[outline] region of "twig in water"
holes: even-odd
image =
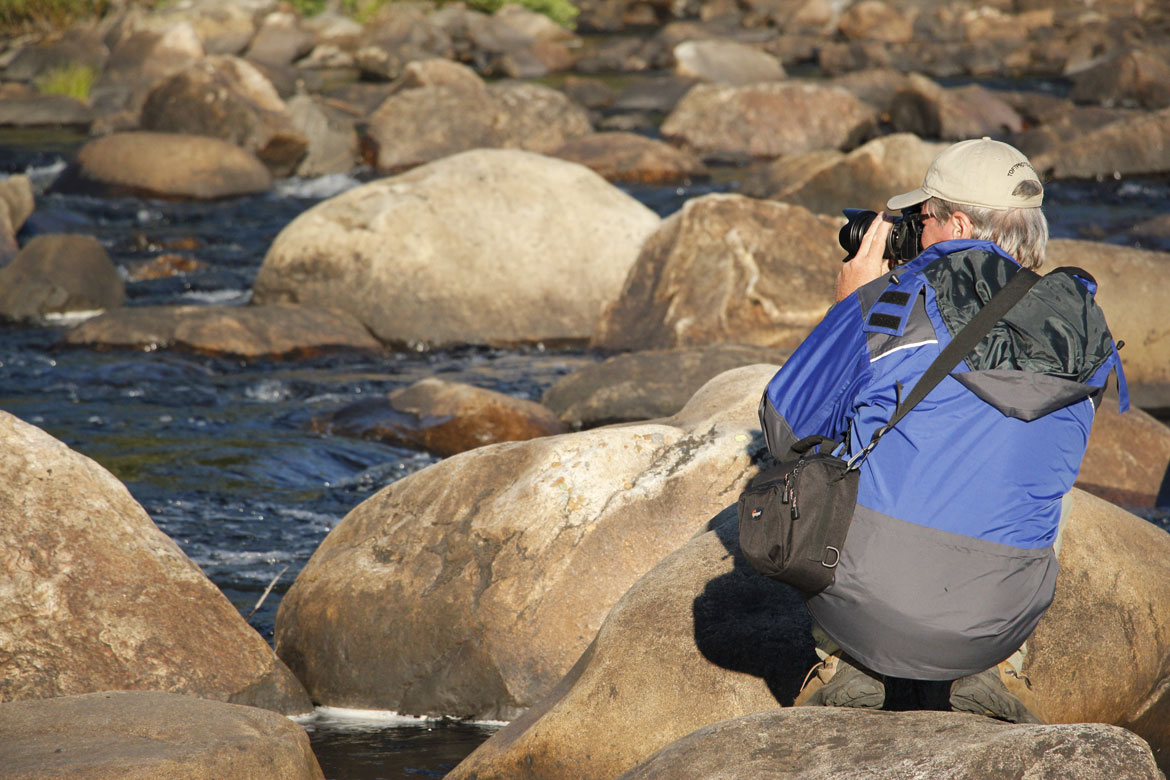
[[[246,617],[246,622],[249,622],[253,616],[260,608],[272,590],[279,579],[287,570],[290,567],[287,565],[279,571],[268,585],[252,610]]]

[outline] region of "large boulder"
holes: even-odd
[[[1054,144],[1032,158],[1033,165],[1042,175],[1052,178],[1089,178],[1122,175],[1158,174],[1170,171],[1170,108],[1150,113],[1137,112],[1127,117]]]
[[[842,88],[819,86],[808,82],[781,81],[741,86],[698,84],[687,93],[661,125],[663,137],[686,144],[705,157],[730,159],[769,158],[827,148],[849,149],[862,142],[872,131],[877,119],[876,110]]]
[[[541,85],[509,82],[489,85],[481,83],[477,85],[457,84],[404,89],[390,96],[369,118],[367,137],[377,148],[376,166],[382,171],[395,172],[460,152],[482,148],[520,149],[540,153],[552,153],[570,139],[593,132],[586,109],[572,103],[563,93]]]
[[[31,183],[26,175],[12,175],[0,181],[0,267],[6,266],[19,251],[19,245],[16,238],[17,234],[34,209],[35,201]]]
[[[897,130],[925,137],[956,141],[985,136],[1004,138],[1021,131],[1023,124],[1021,117],[1008,103],[982,86],[972,85],[947,89],[922,75],[912,74],[906,87],[893,97],[890,111],[892,124]]]
[[[1139,49],[1127,48],[1103,58],[1091,66],[1080,71],[1073,76],[1072,100],[1105,105],[1134,106],[1149,109],[1165,108],[1170,105],[1170,65],[1165,58],[1152,52]]]
[[[129,132],[110,135],[89,141],[81,148],[73,165],[63,173],[53,187],[61,191],[95,193],[116,196],[134,195],[183,199],[211,200],[267,191],[272,187],[272,178],[265,166],[250,153],[229,142],[207,136],[164,133]]]
[[[165,30],[179,24],[190,26],[195,32],[208,54],[236,55],[243,51],[256,33],[257,21],[277,8],[277,0],[185,0],[184,2],[164,4],[134,22],[136,28],[152,30]]]
[[[320,703],[336,706],[389,709],[405,713],[511,718],[544,697],[590,643],[609,608],[635,580],[703,526],[710,516],[735,499],[753,468],[751,455],[759,449],[757,398],[775,366],[755,366],[724,373],[704,386],[677,416],[656,421],[481,448],[449,458],[393,483],[352,511],[324,540],[282,601],[276,623],[276,649]]]
[[[448,775],[451,780],[613,778],[646,760],[655,751],[705,725],[791,704],[816,656],[812,652],[808,615],[796,591],[758,575],[740,555],[734,506],[712,519],[713,531],[696,536],[639,580],[612,609],[592,645],[550,696],[491,737]],[[1023,671],[1033,688],[1009,677],[1008,682],[1035,713],[1049,723],[1103,722],[1130,729],[1149,742],[1161,767],[1170,763],[1170,630],[1170,535],[1152,524],[1074,488],[1074,507],[1065,531],[1055,601],[1028,642],[1029,650]]]
[[[109,312],[79,324],[65,334],[66,344],[108,348],[160,349],[175,348],[203,353],[254,358],[312,354],[332,349],[379,350],[382,346],[356,319],[343,310],[321,309],[285,304],[254,306],[153,306],[126,308]]]
[[[717,194],[691,199],[646,240],[620,294],[605,308],[591,343],[595,348],[611,350],[654,349],[728,342],[778,348],[795,348],[833,303],[835,279],[844,253],[836,238],[842,221],[815,215],[799,206],[732,195]]]
[[[1129,507],[1153,507],[1170,496],[1170,478],[1170,427],[1139,408],[1132,407],[1125,413],[1119,413],[1117,400],[1110,394],[1098,405],[1086,453],[1076,481],[1077,487],[1112,502]]]
[[[924,141],[912,134],[898,133],[875,139],[846,154],[824,150],[783,158],[769,164],[746,179],[743,188],[745,194],[796,203],[816,213],[839,214],[845,208],[863,208],[882,210],[891,196],[918,188],[930,163],[947,145]]]
[[[1133,398],[1140,407],[1157,408],[1170,406],[1170,335],[1164,325],[1164,304],[1157,285],[1150,282],[1163,277],[1170,269],[1170,254],[1096,242],[1060,239],[1049,242],[1045,267],[1073,266],[1082,267],[1096,278],[1099,288],[1096,299],[1105,313],[1114,339],[1126,342],[1120,353]]]
[[[255,279],[254,302],[294,301],[349,310],[383,341],[400,345],[497,344],[586,339],[593,331],[602,302],[615,297],[645,238],[660,224],[654,213],[583,166],[520,151],[478,150],[446,158],[394,177],[372,181],[315,206],[298,217],[276,237]]]
[[[604,132],[572,138],[551,154],[556,157],[587,166],[608,180],[637,183],[664,184],[706,176],[709,171],[695,155],[665,142],[634,133],[624,132]]]
[[[871,712],[857,708],[778,708],[706,726],[664,748],[622,776],[619,780],[703,780],[716,776],[724,780],[853,780],[862,766],[867,780],[1011,780],[1024,777],[1058,777],[1064,780],[1159,780],[1163,778],[1147,744],[1137,736],[1119,727],[1097,724],[1039,726],[1007,724],[969,714],[918,712]]]
[[[320,100],[307,95],[297,95],[289,100],[287,104],[293,128],[302,134],[308,142],[307,153],[297,166],[296,175],[304,177],[313,177],[337,173],[349,173],[359,161],[359,139],[353,122],[327,110]]]
[[[42,321],[51,316],[121,307],[125,300],[124,286],[116,268],[99,241],[91,236],[79,235],[49,234],[35,237],[15,257],[10,264],[0,269],[0,318],[21,321]]]
[[[142,107],[140,124],[143,130],[204,135],[231,142],[256,155],[275,176],[289,176],[308,150],[308,140],[294,126],[286,106],[273,85],[255,66],[240,58],[229,56],[209,56],[165,80],[152,89]]]
[[[304,729],[287,718],[268,711],[161,692],[119,691],[0,704],[0,741],[4,746],[4,777],[8,780],[156,780],[250,780],[263,777],[273,780],[324,780]]]
[[[82,130],[88,129],[93,121],[93,112],[88,105],[72,97],[56,95],[36,95],[27,97],[17,97],[0,100],[0,126],[7,126],[28,128],[50,126],[75,127]]]
[[[675,74],[685,78],[692,78],[702,81],[738,85],[781,80],[786,77],[783,66],[777,58],[756,48],[736,41],[723,39],[689,40],[674,46]]]
[[[543,404],[555,412],[564,423],[576,429],[597,427],[601,425],[667,417],[677,413],[700,387],[718,374],[747,365],[781,363],[787,356],[787,350],[726,343],[687,348],[639,351],[614,356],[602,362],[585,366],[563,377],[545,391],[541,399]]]
[[[8,702],[116,690],[164,691],[271,709],[286,714],[305,713],[312,706],[301,685],[235,608],[171,539],[160,531],[123,485],[105,469],[36,428],[0,411],[0,574],[0,644],[8,661],[0,667],[0,701]]]

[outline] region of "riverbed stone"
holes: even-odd
[[[448,774],[449,780],[611,778],[635,767],[662,747],[706,725],[791,704],[816,656],[812,651],[807,612],[795,590],[757,575],[738,550],[738,528],[733,505],[710,521],[713,529],[690,540],[641,578],[613,607],[593,643],[551,695],[489,739]],[[1166,616],[1170,601],[1170,536],[1163,529],[1075,488],[1074,506],[1065,531],[1055,600],[1030,639],[1024,671],[1033,689],[1009,677],[1009,685],[1045,723],[1105,723],[1129,729],[1148,742],[1162,769],[1170,756],[1170,658]]]
[[[304,713],[312,708],[304,690],[259,634],[247,625],[238,611],[171,539],[159,530],[121,482],[101,466],[39,429],[0,411],[0,514],[6,518],[0,531],[0,623],[0,642],[9,661],[0,667],[0,701],[8,702],[116,690],[155,690],[260,707],[287,714]]]
[[[1099,287],[1096,298],[1106,316],[1114,339],[1126,342],[1120,353],[1132,396],[1137,405],[1150,409],[1170,407],[1170,336],[1165,327],[1165,307],[1159,286],[1150,281],[1163,278],[1170,270],[1170,253],[1152,251],[1096,242],[1065,239],[1056,239],[1049,242],[1045,267],[1075,266],[1084,268],[1097,280]]]
[[[880,0],[861,0],[843,9],[837,26],[841,33],[849,40],[871,40],[894,44],[906,44],[913,38],[912,20],[900,8],[892,6]]]
[[[254,65],[238,57],[217,55],[207,57],[167,79],[152,89],[143,105],[140,120],[141,128],[150,131],[205,135],[231,142],[254,154],[278,177],[290,175],[307,152],[309,142],[293,125],[285,104],[270,81]]]
[[[208,354],[240,356],[245,358],[278,357],[313,354],[331,350],[380,350],[381,345],[357,320],[343,310],[333,310],[285,304],[253,306],[142,306],[111,311],[77,325],[64,335],[67,344],[109,348],[160,349],[173,348]]]
[[[87,129],[93,121],[93,112],[88,105],[72,97],[57,95],[35,95],[28,97],[20,97],[0,100],[0,126],[21,127],[37,127],[60,126]]]
[[[312,33],[301,26],[298,16],[290,12],[278,11],[264,16],[244,55],[247,59],[264,64],[281,67],[290,65],[298,59],[308,54],[314,47],[315,39]]]
[[[522,441],[566,432],[567,428],[552,411],[538,403],[467,384],[428,378],[394,391],[383,397],[358,402],[313,420],[313,429],[325,432],[377,440],[396,446],[404,446],[446,457],[479,447],[506,441]]]
[[[35,199],[30,180],[24,175],[16,174],[0,180],[0,267],[7,265],[20,250],[16,235],[35,208]]]
[[[895,129],[928,138],[956,141],[987,136],[1003,139],[1022,130],[1023,124],[1021,117],[1009,104],[989,90],[979,85],[945,88],[925,76],[911,74],[907,85],[893,97],[890,112],[891,121]]]
[[[933,712],[886,712],[844,708],[777,708],[706,726],[663,748],[644,762],[620,776],[620,780],[700,780],[718,775],[722,780],[845,780],[858,777],[858,767],[864,767],[864,777],[874,780],[934,780],[943,776],[955,780],[1005,780],[1024,777],[1059,777],[1065,780],[1159,780],[1162,776],[1147,744],[1130,731],[1103,724],[1077,724],[1042,726],[1008,724],[969,714]]]
[[[284,716],[264,710],[164,692],[116,691],[0,704],[0,743],[4,744],[5,776],[9,780],[151,780],[164,777],[170,780],[247,780],[260,777],[283,780],[324,780],[304,729]]]
[[[661,222],[654,213],[583,166],[517,150],[478,150],[448,157],[391,178],[375,180],[316,205],[292,221],[275,239],[254,281],[254,302],[290,301],[349,310],[382,341],[397,345],[505,344],[586,340],[594,329],[602,303],[616,296],[643,241]]]
[[[1170,498],[1170,427],[1141,409],[1132,406],[1126,413],[1119,413],[1117,399],[1110,394],[1100,402],[1095,415],[1088,446],[1076,482],[1078,487],[1106,500],[1128,507],[1152,507]]]
[[[377,150],[376,164],[381,171],[396,172],[457,153],[479,148],[512,148],[547,154],[553,152],[569,140],[593,132],[587,111],[570,101],[563,93],[537,84],[517,83],[484,84],[476,85],[426,86],[404,90],[390,96],[369,118],[367,137]]]
[[[149,29],[164,29],[175,24],[189,25],[197,34],[206,52],[211,55],[237,55],[244,51],[256,33],[258,20],[262,19],[277,8],[277,0],[185,0],[184,2],[166,4],[151,11],[137,21],[137,25]]]
[[[1153,112],[1140,112],[1061,142],[1032,158],[1033,165],[1042,176],[1059,179],[1107,177],[1118,175],[1140,175],[1170,172],[1170,107]]]
[[[364,78],[389,81],[398,78],[406,64],[412,61],[436,57],[452,59],[455,54],[452,38],[424,5],[413,3],[388,3],[381,6],[365,25],[355,49],[355,61]]]
[[[571,139],[550,155],[587,166],[608,180],[650,184],[665,184],[708,175],[708,169],[696,155],[659,140],[628,132],[606,132],[586,135]]]
[[[590,345],[601,350],[657,349],[725,342],[784,349],[796,347],[824,315],[833,302],[835,280],[843,254],[836,237],[843,220],[813,214],[803,207],[727,194],[712,194],[689,200],[646,241],[622,289],[604,309]]]
[[[182,199],[208,200],[264,192],[272,187],[271,174],[255,156],[232,143],[207,136],[170,133],[129,132],[110,135],[89,141],[79,151],[72,167],[64,172],[53,187],[66,192],[81,192],[117,196],[134,195]]]
[[[599,363],[587,365],[563,377],[544,392],[541,402],[556,413],[563,422],[574,429],[591,428],[614,423],[647,420],[670,416],[682,409],[693,394],[710,379],[726,371],[748,365],[782,363],[788,351],[731,343],[684,348],[638,351],[615,356]]]
[[[1132,47],[1128,47],[1073,75],[1072,100],[1109,106],[1129,106],[1151,109],[1165,108],[1170,105],[1170,65],[1165,58],[1153,52]]]
[[[320,703],[329,705],[498,719],[514,717],[547,694],[589,644],[608,610],[629,586],[739,494],[762,440],[758,433],[757,400],[775,366],[753,366],[724,373],[706,384],[678,415],[659,420],[480,448],[448,458],[391,484],[353,510],[325,539],[283,600],[276,621],[276,649]]]
[[[889,197],[918,188],[930,163],[947,145],[923,140],[910,133],[897,133],[877,138],[846,154],[830,149],[782,158],[762,166],[744,178],[743,194],[795,203],[817,213],[839,215],[844,208],[861,208],[883,210]]]
[[[14,257],[11,263],[0,269],[0,317],[14,321],[40,322],[55,315],[110,309],[122,306],[125,300],[124,285],[112,261],[98,240],[87,235],[49,234],[35,237]]]
[[[316,177],[329,174],[351,172],[360,159],[359,140],[354,121],[348,120],[338,112],[326,110],[318,98],[305,94],[299,94],[288,100],[287,105],[292,127],[306,138],[308,144],[306,154],[297,166],[296,175],[303,177]]]
[[[692,78],[707,82],[738,85],[782,80],[786,77],[783,66],[777,58],[757,48],[732,40],[722,39],[687,40],[673,48],[674,72],[684,78]]]
[[[662,124],[661,133],[667,139],[687,144],[704,157],[743,161],[752,158],[769,158],[827,148],[849,149],[859,144],[872,132],[877,118],[875,109],[842,88],[818,86],[812,83],[786,80],[778,82],[737,86],[698,84],[687,93]]]

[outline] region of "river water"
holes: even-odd
[[[371,356],[337,354],[286,362],[244,361],[164,351],[97,351],[59,346],[62,324],[46,327],[0,325],[0,408],[40,427],[110,470],[270,642],[278,601],[324,536],[348,511],[383,486],[434,462],[435,457],[378,443],[313,433],[310,418],[435,375],[535,400],[559,377],[597,358],[582,351],[466,349]],[[49,185],[84,139],[67,132],[0,134],[0,174],[28,173],[38,189],[37,209],[21,236],[22,243],[40,233],[76,232],[97,236],[121,270],[169,251],[196,257],[205,267],[188,275],[127,283],[128,304],[245,304],[252,280],[273,237],[302,210],[362,182],[362,174],[281,181],[273,193],[207,204],[66,196],[48,193]],[[329,780],[441,776],[500,725],[387,718],[384,714],[323,710],[304,723]],[[1051,184],[1045,202],[1054,235],[1137,244],[1129,229],[1143,220],[1170,212],[1170,181],[1150,178]],[[626,188],[663,217],[678,209],[687,198],[733,187],[733,172],[712,182],[683,187]],[[1167,512],[1146,510],[1145,517],[1166,526]],[[257,602],[275,577],[276,585],[257,610]],[[1170,250],[1170,243],[1147,240],[1146,246]]]

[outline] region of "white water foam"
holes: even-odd
[[[252,294],[251,290],[225,289],[224,290],[192,291],[184,293],[181,298],[214,305],[226,305],[247,304],[251,299]]]
[[[318,706],[312,714],[290,716],[298,722],[314,721],[319,722],[325,721],[334,726],[361,728],[413,725],[417,726],[443,722],[449,719],[442,717],[410,716],[389,710],[376,710],[323,706]],[[481,720],[460,721],[468,724],[495,727],[507,726],[507,721]]]
[[[29,166],[23,174],[28,177],[35,195],[43,195],[48,188],[66,168],[67,164],[64,159],[60,159],[50,164],[43,166]]]
[[[338,173],[312,178],[302,178],[296,177],[280,180],[274,185],[274,193],[280,197],[290,197],[310,199],[323,199],[333,197],[359,185],[361,181],[348,174]]]
[[[43,315],[45,321],[55,325],[72,326],[93,318],[104,313],[104,310],[97,310],[72,311],[68,312],[50,312]]]

